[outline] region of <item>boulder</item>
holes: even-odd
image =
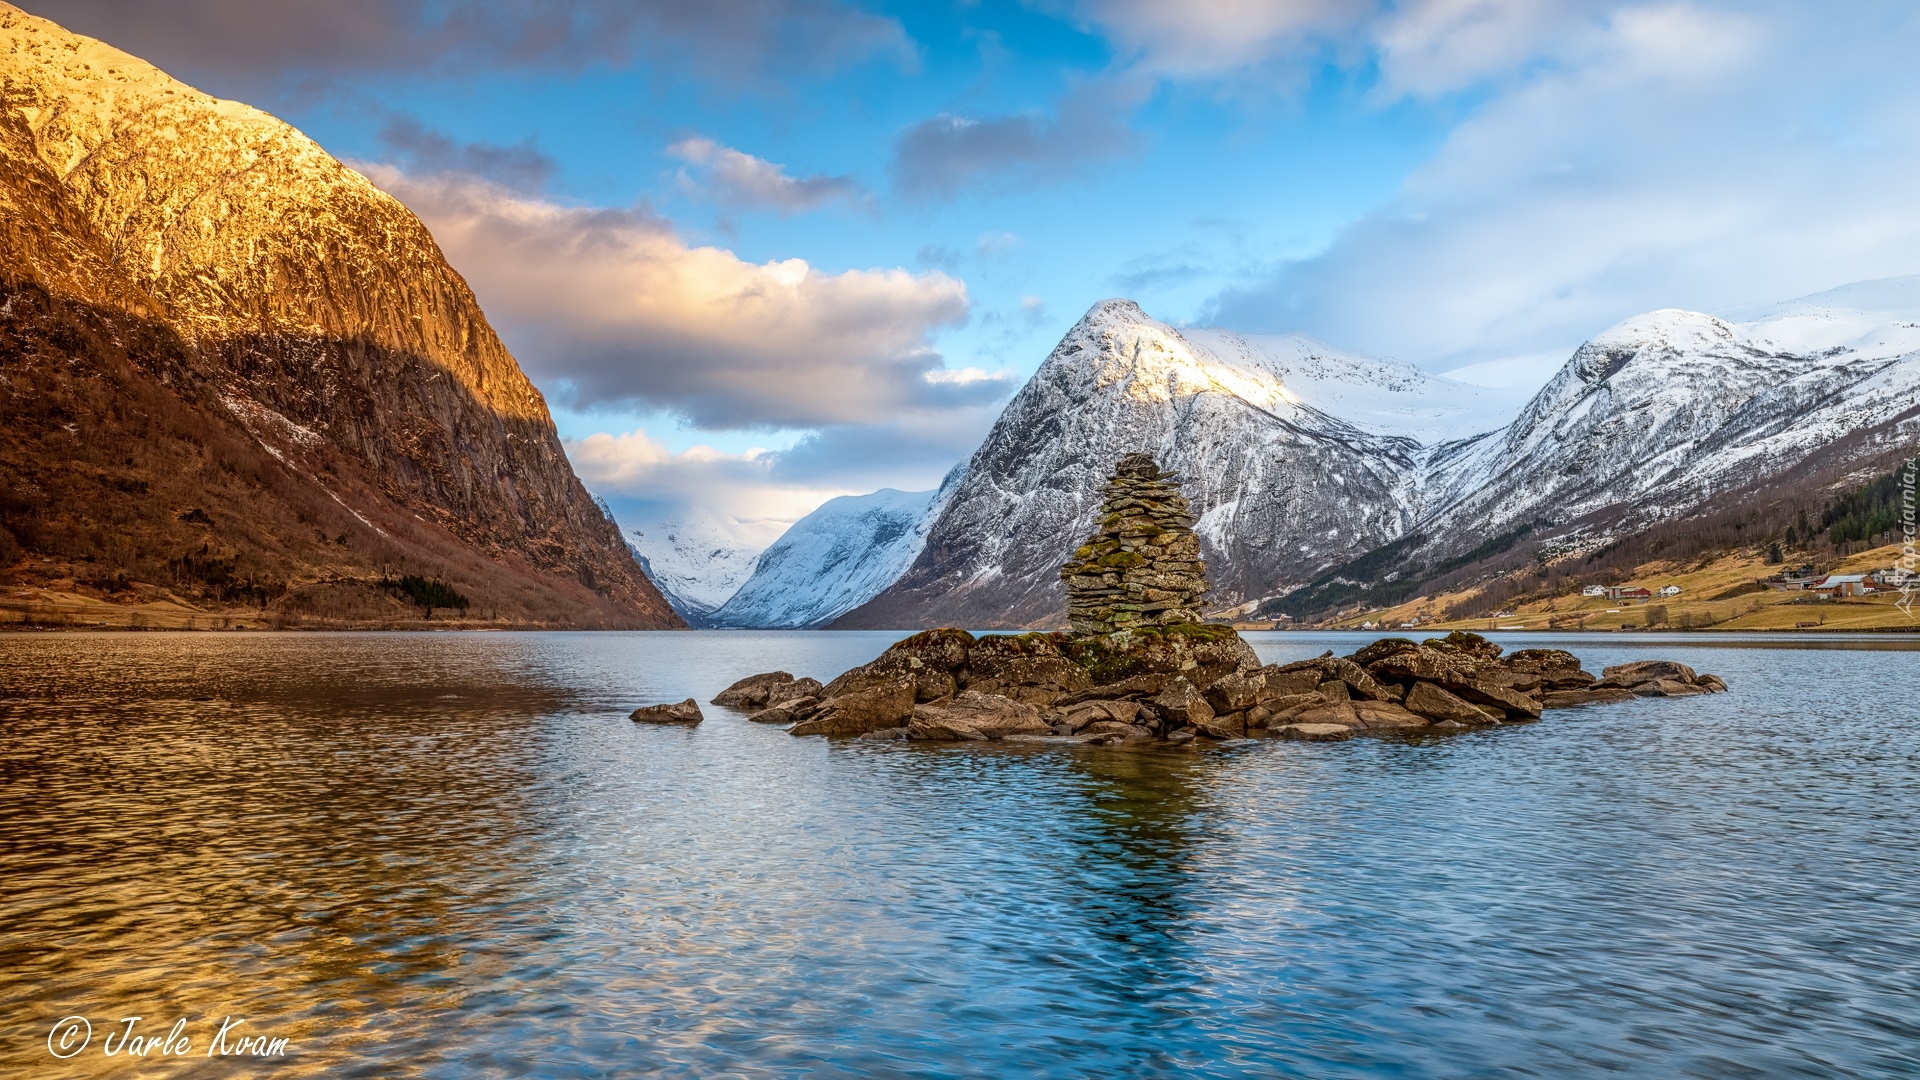
[[[882,711],[889,722],[879,726],[890,726],[903,720],[913,703],[933,701],[952,696],[956,689],[954,677],[909,653],[897,653],[890,650],[871,662],[849,670],[825,686],[818,695],[823,709],[839,707],[863,712]],[[892,704],[902,694],[906,695],[905,706],[895,712]]]
[[[1035,707],[1003,696],[966,689],[946,703],[915,705],[908,725],[909,737],[918,740],[961,740],[984,741],[1002,738],[1008,735],[1054,735]]]
[[[1502,685],[1483,674],[1483,665],[1473,652],[1465,646],[1453,651],[1445,651],[1422,645],[1411,651],[1402,650],[1375,662],[1370,670],[1375,677],[1400,682],[1426,681],[1470,702],[1499,708],[1508,716],[1538,717],[1541,703],[1529,695]],[[1498,670],[1492,665],[1486,665],[1484,671]]]
[[[1163,720],[1168,728],[1176,728],[1193,725],[1197,721],[1211,720],[1214,715],[1213,710],[1197,687],[1184,677],[1174,677],[1163,692],[1149,701],[1149,705]]]
[[[1308,661],[1306,666],[1299,664],[1266,667],[1258,670],[1262,680],[1262,703],[1268,703],[1271,699],[1315,693],[1321,682],[1326,681],[1326,675],[1318,661]]]
[[[770,724],[786,724],[794,722],[811,711],[818,702],[819,698],[810,695],[801,697],[784,699],[760,711],[750,714],[748,718],[751,722]]]
[[[1431,683],[1422,681],[1413,684],[1407,692],[1404,703],[1405,709],[1431,720],[1448,720],[1465,725],[1482,725],[1499,722],[1504,716],[1497,716]]]
[[[855,735],[905,724],[920,696],[923,675],[932,681],[946,675],[911,655],[884,655],[879,659],[846,672],[825,687],[813,712],[789,729],[792,735]]]
[[[1317,685],[1314,692],[1324,699],[1331,701],[1346,701],[1352,699],[1352,694],[1348,686],[1344,681],[1336,679],[1329,679]]]
[[[1702,673],[1697,676],[1696,685],[1714,693],[1727,692],[1728,687],[1724,680],[1715,675]]]
[[[1163,691],[1173,676],[1161,673],[1136,676],[1116,682],[1092,687],[1064,697],[1055,703],[1056,707],[1065,708],[1088,700],[1110,700],[1153,697]]]
[[[798,696],[791,691],[795,678],[788,672],[776,671],[749,676],[732,684],[712,699],[710,703],[726,707],[747,710],[760,708],[768,705],[776,689],[784,696]],[[814,690],[819,689],[817,681],[807,680],[814,683]]]
[[[962,688],[1006,697],[1044,707],[1053,705],[1065,697],[1092,688],[1093,680],[1085,669],[1062,656],[1049,634],[1025,634],[1021,635],[989,635],[978,639],[968,651],[960,682]]]
[[[859,741],[898,741],[908,739],[910,730],[904,726],[889,728],[885,728],[864,733],[858,736]]]
[[[1370,701],[1359,701],[1350,704],[1363,725],[1370,730],[1400,730],[1423,729],[1429,726],[1428,719],[1392,702]]]
[[[915,657],[936,670],[951,672],[965,665],[976,640],[971,633],[959,628],[940,628],[917,633],[890,646],[886,653]]]
[[[1577,657],[1567,651],[1558,649],[1526,649],[1510,654],[1504,664],[1510,671],[1537,676],[1543,689],[1551,691],[1583,689],[1596,681],[1594,676],[1583,669]]]
[[[1507,719],[1538,719],[1542,706],[1540,701],[1532,696],[1485,681],[1473,680],[1445,686],[1450,692],[1471,702],[1495,707],[1504,710]]]
[[[1215,739],[1226,739],[1245,738],[1247,730],[1244,712],[1235,712],[1202,720],[1193,720],[1189,723],[1197,733]]]
[[[1326,661],[1328,673],[1349,687],[1349,697],[1357,696],[1366,700],[1381,701],[1391,700],[1391,693],[1362,667],[1348,659],[1335,658]]]
[[[1142,708],[1136,701],[1108,701],[1085,702],[1060,712],[1055,723],[1070,733],[1076,733],[1092,724],[1103,722],[1116,722],[1132,726],[1138,719]]]
[[[1222,676],[1204,691],[1209,705],[1217,713],[1241,712],[1258,704],[1264,694],[1266,677],[1257,669],[1249,672],[1234,671]]]
[[[1362,722],[1352,703],[1342,701],[1325,704],[1303,710],[1291,717],[1285,726],[1294,726],[1303,725],[1312,726],[1336,724],[1354,727],[1362,726]],[[1270,720],[1269,727],[1274,724]]]
[[[1664,679],[1673,679],[1685,684],[1693,684],[1697,679],[1696,673],[1689,666],[1672,661],[1653,660],[1604,667],[1598,686],[1631,689],[1638,685]]]
[[[1490,661],[1498,659],[1504,650],[1501,646],[1479,635],[1466,631],[1454,630],[1443,638],[1428,638],[1422,644],[1427,648],[1468,657],[1478,661]]]
[[[630,715],[630,719],[636,722],[668,724],[699,724],[704,718],[696,700],[691,697],[681,702],[652,705],[636,709]]]
[[[1369,667],[1378,661],[1402,651],[1417,651],[1419,647],[1417,643],[1407,638],[1394,637],[1381,639],[1353,653],[1348,659],[1364,668]]]
[[[1280,727],[1274,733],[1277,737],[1290,740],[1315,742],[1324,741],[1340,741],[1353,738],[1354,730],[1351,726],[1335,723],[1296,723]]]
[[[1250,672],[1261,666],[1251,647],[1231,627],[1202,624],[1183,624],[1170,626],[1153,626],[1088,637],[1059,636],[1061,652],[1089,672],[1095,684],[1113,683],[1143,675],[1183,676],[1202,691],[1231,672]]]
[[[1634,700],[1636,695],[1632,691],[1616,688],[1599,688],[1595,689],[1549,690],[1544,694],[1543,708],[1559,708],[1591,704],[1611,704]]]
[[[1329,704],[1328,700],[1315,693],[1302,693],[1274,699],[1259,707],[1267,709],[1269,714],[1265,719],[1266,726],[1270,727],[1289,722],[1303,712]]]

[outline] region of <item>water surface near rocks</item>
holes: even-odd
[[[1509,647],[1564,644],[1593,668],[1630,659],[1673,657],[1728,678],[1731,694],[1548,713],[1543,723],[1429,741],[1259,742],[1176,750],[881,744],[795,738],[713,707],[697,729],[632,725],[635,704],[711,695],[735,678],[774,667],[825,678],[877,654],[895,634],[686,633],[680,634],[0,635],[0,1074],[11,1076],[998,1076],[1161,1075],[1351,1077],[1920,1075],[1920,641],[1757,638],[1507,635]],[[136,1061],[102,1055],[100,1035],[135,1014],[148,1034],[187,1018],[193,1057]],[[200,1057],[224,1015],[291,1042],[275,1066]],[[1374,635],[1249,635],[1269,661],[1351,650]],[[93,1022],[94,1043],[64,1064],[48,1055],[47,1030],[70,1014]]]

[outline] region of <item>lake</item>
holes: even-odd
[[[1920,638],[1495,635],[1509,647],[1564,646],[1593,669],[1633,659],[1674,658],[1728,679],[1730,694],[1548,712],[1543,722],[1443,738],[1122,748],[901,744],[794,738],[712,705],[697,729],[632,724],[635,705],[712,695],[738,677],[776,668],[824,679],[878,654],[896,634],[706,632],[642,634],[0,634],[0,1076],[798,1076],[1803,1077],[1920,1076]],[[1376,635],[1248,634],[1269,662],[1352,650]],[[247,1034],[286,1039],[273,1063],[206,1053]],[[87,1020],[90,1040],[63,1061],[49,1035],[68,1016]]]

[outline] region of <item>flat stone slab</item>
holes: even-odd
[[[1273,732],[1278,738],[1308,742],[1349,740],[1354,737],[1354,728],[1343,724],[1317,723],[1287,724]]]

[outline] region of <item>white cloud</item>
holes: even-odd
[[[1317,41],[1345,34],[1368,17],[1374,5],[1350,0],[1192,0],[1172,4],[1159,0],[1080,0],[1073,9],[1082,22],[1102,28],[1118,49],[1151,71],[1172,76],[1204,76],[1218,74],[1311,49]]]
[[[816,175],[798,178],[787,175],[785,167],[701,137],[685,139],[668,147],[668,152],[695,167],[680,173],[681,187],[691,195],[710,198],[724,205],[748,208],[770,208],[787,215],[810,211],[836,200],[859,203],[864,195],[859,185],[847,176]]]
[[[778,454],[760,449],[731,455],[700,444],[678,453],[643,430],[621,434],[598,433],[567,443],[566,450],[575,470],[589,489],[600,495],[664,507],[699,506],[743,522],[788,525],[831,497],[858,492],[844,485],[800,482],[775,477]]]
[[[719,247],[687,245],[667,223],[643,211],[568,207],[515,193],[461,174],[410,176],[386,166],[361,166],[372,178],[422,217],[453,264],[464,274],[524,367],[551,393],[576,408],[632,404],[671,410],[706,428],[802,428],[888,419],[904,410],[964,408],[1004,396],[1011,387],[995,381],[952,381],[931,339],[937,330],[966,321],[970,305],[965,284],[943,273],[885,269],[824,272],[799,259],[752,264]]]
[[[1446,87],[1500,68],[1507,74],[1389,203],[1352,224],[1322,253],[1216,298],[1210,319],[1244,329],[1303,330],[1346,345],[1444,367],[1519,355],[1559,354],[1626,315],[1668,306],[1713,310],[1744,301],[1783,299],[1851,281],[1920,271],[1920,207],[1911,196],[1920,161],[1920,72],[1908,59],[1920,45],[1920,15],[1902,5],[1852,5],[1842,18],[1829,9],[1787,5],[1727,9],[1707,4],[1632,5],[1535,30],[1536,53],[1493,34],[1474,63],[1428,66],[1404,85]]]

